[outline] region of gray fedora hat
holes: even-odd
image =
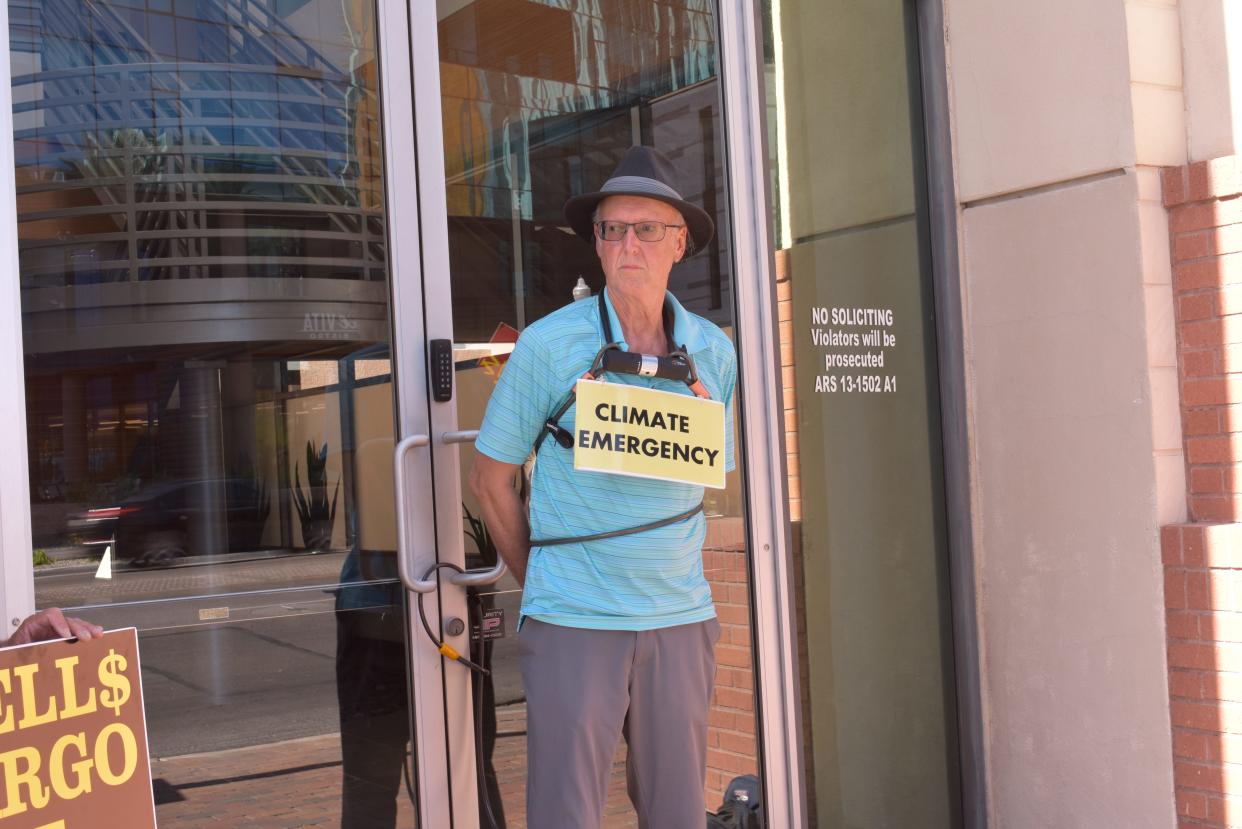
[[[564,204],[564,215],[571,228],[585,241],[594,242],[593,217],[597,205],[609,196],[622,195],[639,196],[665,202],[679,211],[683,217],[689,233],[689,255],[703,250],[714,236],[714,224],[712,218],[702,209],[684,200],[675,185],[675,175],[672,163],[660,151],[644,146],[633,146],[627,152],[612,175],[597,192],[572,197]]]

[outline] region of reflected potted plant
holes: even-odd
[[[308,441],[306,447],[307,479],[307,492],[303,494],[298,465],[295,461],[295,483],[293,495],[301,525],[303,541],[306,548],[313,551],[330,549],[340,484],[339,477],[329,505],[327,494],[327,475],[326,468],[328,447],[325,442],[316,453],[312,443]]]
[[[465,534],[474,542],[478,555],[481,559],[481,566],[489,567],[494,566],[498,559],[498,554],[489,531],[481,517],[475,516],[463,502]]]
[[[270,486],[267,479],[258,468],[254,466],[248,474],[241,477],[246,485],[237,503],[237,527],[230,526],[230,534],[237,533],[235,549],[242,550],[252,550],[260,548],[263,532],[267,523],[271,507],[271,495]]]

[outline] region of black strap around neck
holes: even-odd
[[[666,336],[667,348],[669,355],[678,350],[673,336],[675,316],[671,305],[666,298],[662,313],[664,329]],[[598,307],[605,346],[618,341],[613,336],[610,319],[604,295],[604,289],[598,293]]]

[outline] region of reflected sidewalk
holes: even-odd
[[[339,735],[327,734],[258,746],[158,759],[151,762],[159,824],[174,829],[218,829],[241,826],[263,829],[336,829],[340,824],[341,761]],[[498,714],[498,736],[494,759],[508,821],[506,829],[525,829],[525,704],[505,706]],[[604,829],[627,829],[637,824],[625,790],[625,744],[620,745],[614,760]],[[409,797],[399,797],[397,829],[413,829],[416,820]]]

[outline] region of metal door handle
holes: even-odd
[[[437,588],[436,578],[420,579],[413,571],[413,563],[406,548],[405,474],[404,467],[404,457],[412,448],[430,446],[430,438],[426,435],[417,434],[408,436],[400,441],[394,450],[395,490],[398,548],[398,568],[401,581],[407,590],[418,593],[431,593]],[[451,572],[445,577],[451,583],[461,587],[482,586],[496,583],[507,571],[504,561],[499,559],[494,567],[481,570],[471,570],[459,573]],[[479,436],[477,429],[457,432],[446,432],[441,435],[441,441],[446,444],[471,442]]]
[[[404,437],[394,449],[395,497],[397,532],[397,559],[400,578],[406,589],[418,593],[431,593],[438,586],[434,579],[419,580],[412,572],[413,564],[409,559],[406,540],[406,512],[404,459],[410,450],[417,447],[426,447],[430,445],[430,439],[428,435],[417,434]]]
[[[495,583],[507,572],[507,568],[503,560],[498,557],[496,565],[488,569],[470,570],[460,573],[449,573],[448,580],[454,584],[464,587],[489,585]]]

